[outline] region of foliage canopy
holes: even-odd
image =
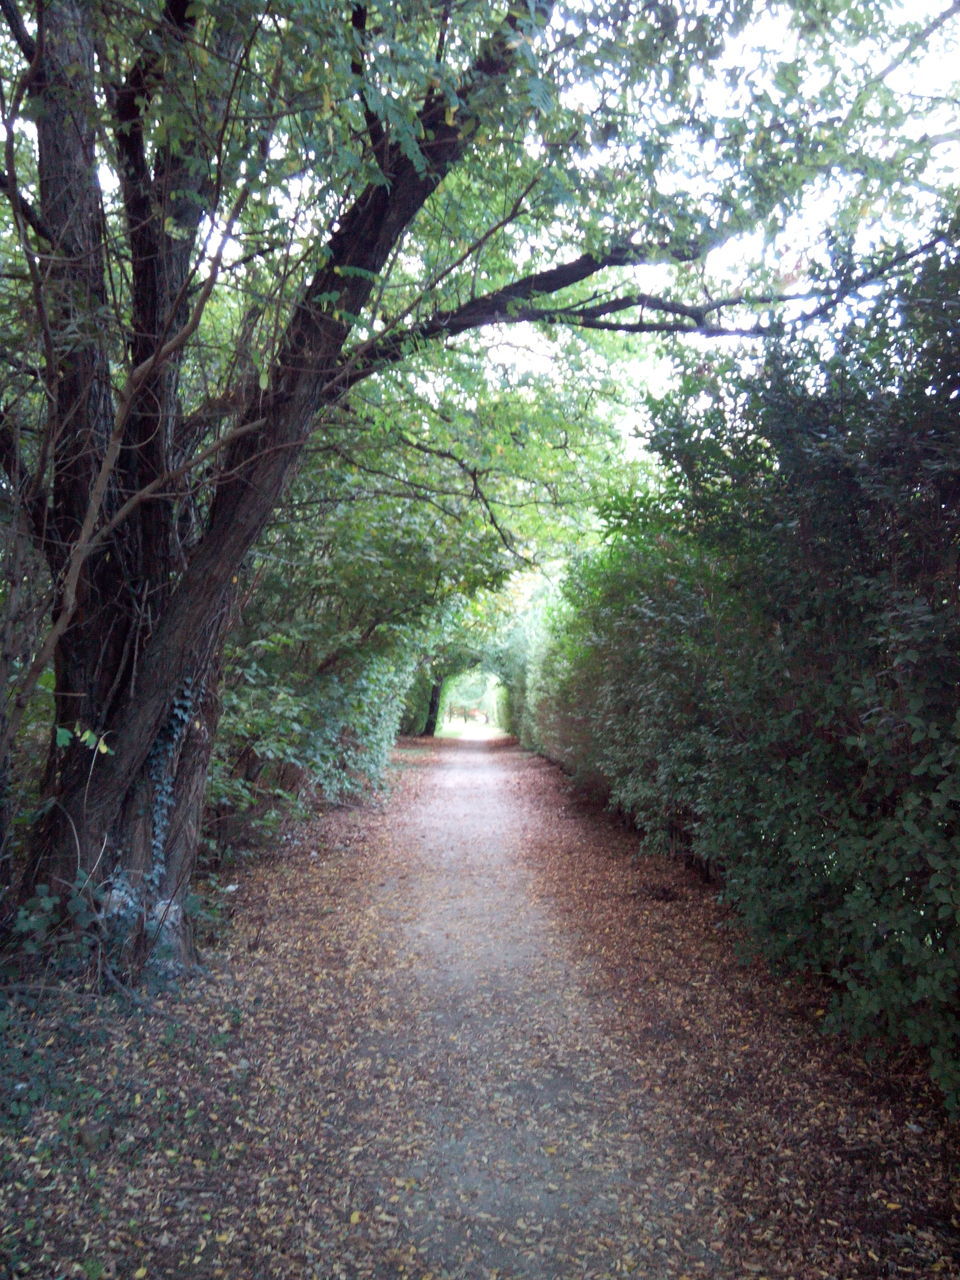
[[[526,512],[570,490],[568,460],[603,452],[603,437],[591,432],[585,338],[598,335],[776,333],[858,291],[918,248],[856,231],[881,194],[887,207],[924,189],[947,142],[938,93],[898,97],[893,82],[954,13],[898,27],[873,4],[756,5],[744,0],[601,7],[579,2],[338,4],[331,0],[46,1],[33,7],[2,0],[0,52],[4,138],[0,235],[0,444],[5,522],[0,764],[5,780],[35,747],[37,708],[52,708],[39,811],[25,839],[24,891],[106,881],[131,969],[162,933],[176,935],[197,841],[206,776],[217,731],[226,640],[254,578],[264,584],[255,642],[272,636],[269,557],[288,549],[305,564],[294,625],[314,662],[379,620],[377,590],[410,591],[409,627],[432,593],[498,579],[500,547],[532,536]],[[526,369],[492,390],[478,339],[536,324],[555,339],[550,360],[570,372],[566,407]],[[840,240],[811,247],[803,270],[817,297],[792,299],[779,259],[807,191],[818,192]],[[758,268],[734,280],[714,250],[750,232]],[[344,555],[357,476],[366,480],[365,548]],[[455,529],[460,560],[428,591],[429,539],[450,546]],[[293,525],[313,499],[321,510],[313,554]],[[365,621],[337,621],[337,594],[364,599]],[[383,546],[393,499],[401,504],[391,570]],[[6,804],[3,865],[9,880],[13,795]],[[277,511],[290,518],[258,554]],[[39,690],[52,671],[52,703]]]

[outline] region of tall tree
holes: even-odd
[[[767,326],[775,293],[713,295],[700,272],[711,248],[762,222],[773,236],[809,182],[843,169],[847,207],[858,208],[893,174],[915,177],[937,139],[906,130],[887,171],[876,157],[901,120],[885,80],[922,43],[923,30],[878,36],[858,6],[847,6],[822,30],[823,4],[784,9],[777,32],[747,36],[750,0],[596,5],[424,0],[345,6],[333,0],[128,0],[44,0],[31,9],[2,0],[5,150],[0,182],[6,201],[0,305],[4,349],[0,446],[10,516],[7,560],[20,589],[32,547],[46,566],[50,623],[34,644],[3,652],[10,691],[2,750],[8,756],[37,677],[54,663],[55,705],[42,812],[32,832],[27,883],[69,884],[78,873],[110,878],[133,954],[147,945],[151,916],[173,924],[189,872],[217,708],[217,675],[245,558],[273,516],[305,451],[364,381],[401,362],[415,369],[430,399],[429,351],[486,326],[529,322],[637,332],[754,332]],[[842,272],[834,290],[850,291],[876,264]],[[756,50],[774,39],[789,51],[773,59]],[[849,36],[857,56],[844,62],[838,49]]]

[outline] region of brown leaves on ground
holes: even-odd
[[[278,1277],[502,1280],[617,1277],[800,1280],[960,1276],[955,1171],[956,1139],[914,1065],[870,1063],[819,1033],[817,989],[782,985],[758,966],[740,966],[715,894],[677,864],[631,859],[637,837],[578,803],[556,769],[509,746],[408,743],[400,749],[393,794],[384,805],[329,812],[240,879],[232,928],[202,982],[157,1000],[166,1017],[118,1012],[114,1004],[61,994],[9,1012],[0,1153],[4,1162],[1,1258],[12,1276],[265,1278]]]

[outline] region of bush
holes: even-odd
[[[960,1103],[960,621],[957,548],[960,543],[960,328],[952,310],[960,275],[954,254],[931,260],[901,295],[858,317],[833,350],[779,350],[751,376],[720,366],[705,396],[703,365],[689,371],[678,395],[657,406],[653,444],[665,467],[659,491],[616,496],[606,507],[607,545],[571,567],[541,669],[538,733],[547,750],[584,778],[597,777],[642,831],[644,848],[688,856],[717,875],[758,951],[787,967],[822,974],[835,988],[830,1024],[869,1040],[907,1040],[929,1052],[932,1074],[954,1108]]]

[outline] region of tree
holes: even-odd
[[[365,419],[380,448],[373,448],[349,423],[327,432],[323,447],[307,459],[287,498],[284,511],[251,559],[249,598],[227,644],[223,689],[225,712],[215,752],[218,799],[252,800],[257,793],[243,783],[265,782],[268,794],[284,776],[335,801],[379,779],[394,739],[412,672],[442,617],[477,588],[499,584],[516,561],[477,501],[472,501],[474,478],[443,474],[461,468],[450,460],[391,457],[388,436],[403,429],[400,402],[385,433]],[[484,481],[484,500],[504,499],[503,487]],[[226,806],[227,830],[235,827],[233,805]],[[335,466],[326,451],[335,442]]]
[[[776,289],[713,296],[700,275],[708,250],[763,220],[772,237],[811,180],[844,168],[849,208],[919,172],[936,139],[906,133],[888,168],[875,159],[900,120],[885,75],[923,42],[920,30],[890,36],[893,59],[857,7],[818,29],[820,5],[792,11],[795,52],[764,74],[731,67],[730,41],[742,40],[750,4],[569,6],[418,3],[343,6],[331,0],[166,0],[162,7],[111,0],[46,0],[28,17],[13,0],[3,0],[5,264],[0,290],[4,359],[0,455],[6,480],[8,610],[3,758],[8,760],[38,678],[54,664],[54,711],[41,812],[31,832],[25,886],[106,877],[132,964],[156,935],[150,919],[174,927],[193,859],[204,781],[217,719],[221,657],[248,557],[284,498],[310,441],[321,439],[363,385],[395,366],[409,369],[436,410],[430,352],[483,327],[533,321],[591,331],[758,332],[768,328]],[[811,100],[802,68],[829,60],[833,69]],[[879,269],[873,262],[829,284],[847,294]],[[673,268],[676,279],[651,294],[644,268]],[[737,82],[726,108],[709,107],[712,84]],[[38,587],[51,621],[34,637]],[[857,58],[840,65],[839,40],[855,39]]]

